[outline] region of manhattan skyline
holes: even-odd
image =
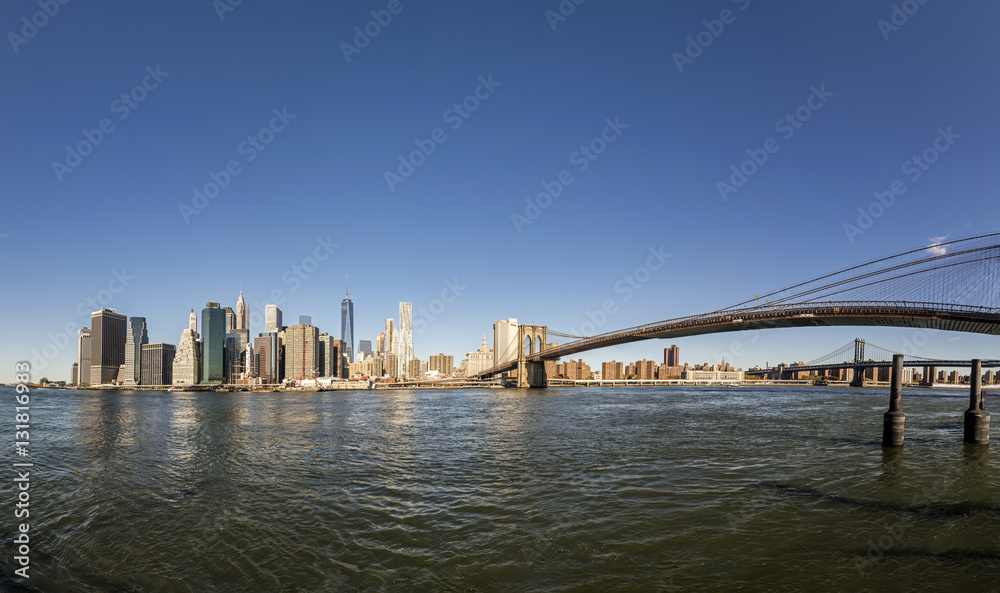
[[[184,1],[167,6],[64,5],[28,38],[23,31],[40,4],[18,0],[0,7],[0,25],[8,42],[0,51],[7,137],[15,146],[1,165],[13,214],[0,221],[0,262],[13,274],[0,290],[7,330],[0,348],[0,381],[12,382],[14,365],[53,343],[58,354],[36,375],[67,379],[76,354],[76,331],[59,340],[68,323],[83,328],[101,306],[148,319],[148,342],[176,344],[191,311],[213,300],[232,307],[242,282],[254,335],[263,330],[264,305],[277,303],[288,320],[311,314],[314,325],[339,336],[345,275],[351,276],[355,351],[361,339],[374,341],[401,301],[412,302],[414,356],[450,353],[458,359],[477,348],[494,321],[511,318],[573,334],[590,322],[597,333],[718,309],[768,291],[899,251],[997,230],[998,82],[992,28],[1000,7],[972,2],[919,4],[913,14],[896,15],[897,2],[853,2],[819,6],[737,0],[685,5],[582,3],[560,13],[560,3],[400,3],[387,24],[369,27],[390,4],[273,6],[243,3],[219,13],[212,3]],[[847,327],[762,332],[753,340],[735,333],[678,340],[687,360],[718,362],[722,355],[737,368],[820,355],[858,335],[896,350],[909,335],[902,329]],[[920,353],[961,358],[989,356],[995,342],[988,337],[937,331]],[[669,344],[657,340],[585,353],[587,364],[652,357]],[[596,323],[607,299],[617,311]]]

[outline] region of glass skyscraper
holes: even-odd
[[[354,325],[353,304],[349,297],[349,291],[346,291],[345,298],[342,302],[341,312],[342,330],[342,339],[344,346],[344,353],[348,363],[354,362],[354,343],[353,339],[354,331]]]
[[[202,334],[203,344],[202,361],[203,365],[202,372],[202,383],[221,383],[224,379],[224,348],[227,330],[227,315],[217,302],[208,302],[202,312]]]

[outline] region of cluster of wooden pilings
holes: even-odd
[[[972,364],[970,394],[970,406],[964,415],[964,443],[986,445],[989,441],[989,431],[990,415],[985,409],[981,382],[982,378],[981,359],[973,359]],[[903,355],[893,355],[893,363],[891,375],[890,400],[889,410],[884,414],[883,447],[898,447],[903,445],[904,435],[905,414],[900,410],[902,386]]]

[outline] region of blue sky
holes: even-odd
[[[350,275],[357,339],[373,339],[402,300],[414,302],[416,356],[446,352],[461,360],[502,317],[576,331],[610,298],[616,311],[596,328],[603,331],[710,310],[817,275],[928,243],[932,237],[960,237],[996,231],[1000,124],[997,22],[1000,6],[987,0],[823,3],[710,0],[695,2],[420,2],[288,2],[184,0],[160,3],[55,2],[10,0],[0,6],[3,158],[0,165],[6,211],[0,223],[4,339],[0,343],[0,381],[12,381],[15,361],[35,359],[37,374],[67,379],[76,346],[62,346],[65,327],[90,324],[88,299],[102,299],[125,315],[146,317],[151,342],[177,343],[189,312],[212,300],[234,307],[240,289],[259,310],[276,295],[288,321],[308,313],[322,331],[338,334],[345,275]],[[688,338],[678,342],[684,361],[732,360],[739,366],[818,357],[857,336],[897,350],[913,330],[836,328]],[[921,354],[997,357],[995,338],[937,332]],[[586,361],[660,359],[665,342],[645,342],[587,354]],[[897,179],[907,189],[862,232],[845,231]],[[904,164],[933,145],[941,130],[952,135],[945,152],[915,180]],[[751,156],[768,157],[734,192],[719,188]],[[646,275],[651,249],[670,256]],[[648,278],[630,293],[620,290],[628,275]],[[458,297],[435,303],[451,282]],[[537,202],[544,184],[559,196]]]

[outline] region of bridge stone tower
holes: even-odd
[[[863,339],[857,338],[855,340],[855,349],[854,362],[856,363],[853,369],[853,376],[851,384],[852,387],[864,387],[864,375],[865,369],[858,364],[865,360],[865,347],[866,343]]]
[[[527,358],[541,353],[545,349],[547,341],[547,326],[518,325],[518,352],[517,383],[518,388],[534,388],[547,387],[547,379],[544,361],[529,361]]]

